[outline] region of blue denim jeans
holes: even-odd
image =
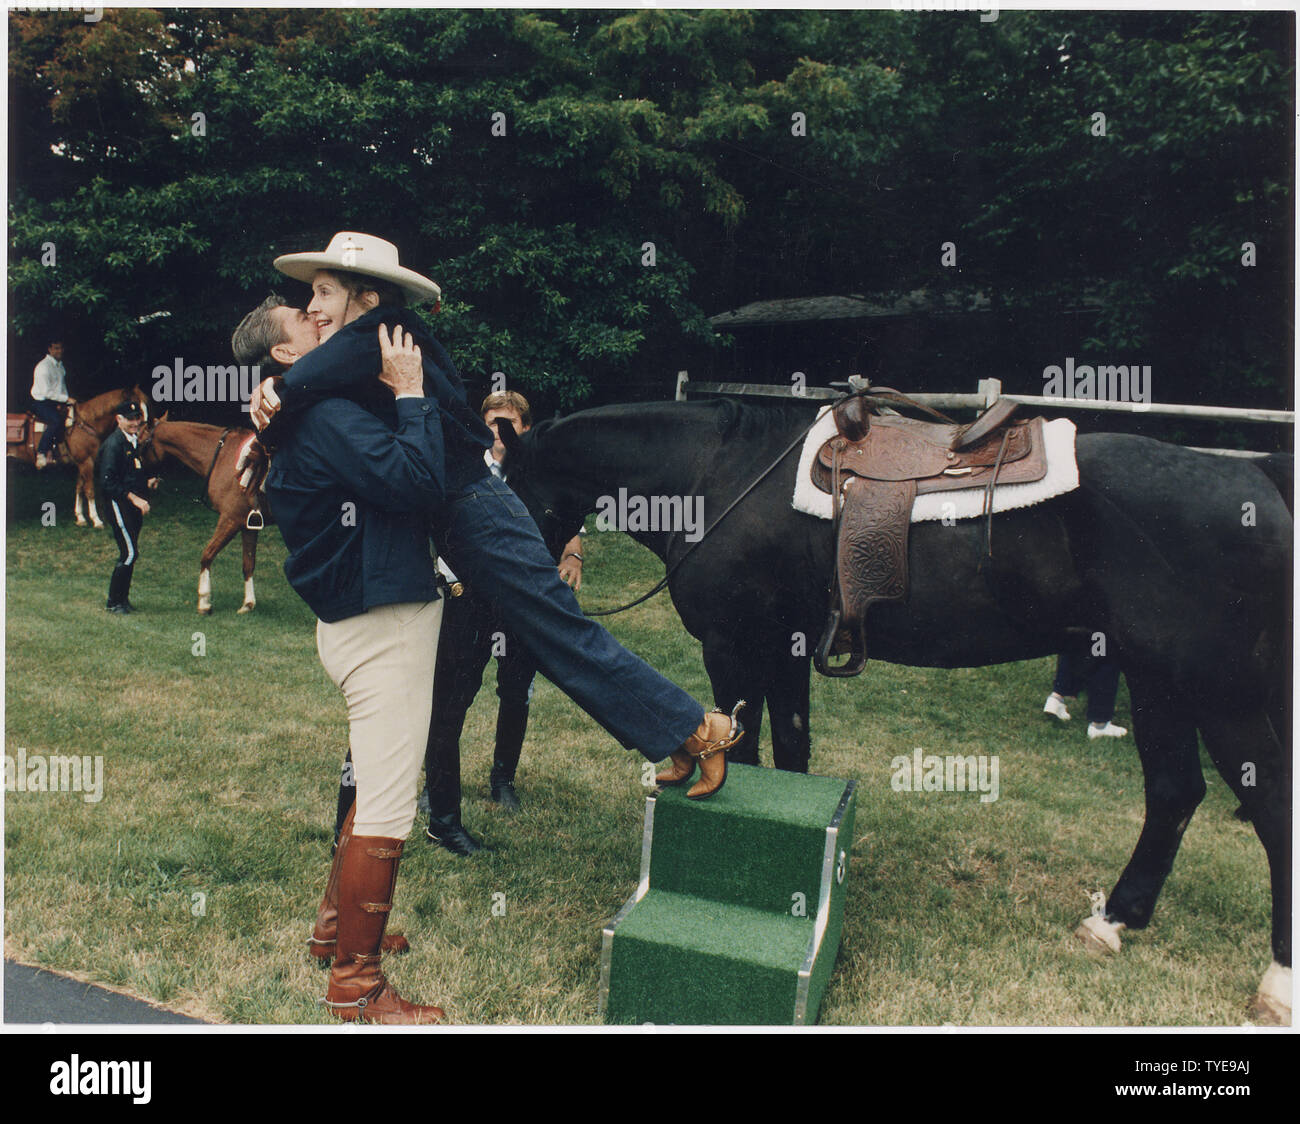
[[[45,400],[30,399],[32,412],[38,418],[47,425],[36,452],[48,454],[64,437],[64,416],[58,404]]]
[[[583,614],[571,589],[559,578],[557,568],[528,510],[503,481],[489,475],[453,493],[440,516],[438,537],[451,568],[495,608],[508,633],[529,650],[541,671],[619,742],[657,762],[676,750],[697,728],[704,715],[701,705],[619,644],[608,631]]]

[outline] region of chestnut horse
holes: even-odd
[[[63,442],[59,447],[60,457],[77,465],[77,479],[74,492],[75,525],[102,528],[103,524],[96,511],[94,484],[94,464],[101,442],[114,430],[116,423],[114,408],[126,398],[139,402],[147,419],[149,415],[149,397],[138,385],[103,393],[73,406]],[[35,464],[35,448],[39,438],[32,416],[28,414],[30,421],[28,427],[29,439],[23,445],[9,445],[8,454],[24,463]],[[83,502],[89,517],[89,524],[83,510]]]
[[[212,612],[210,567],[213,560],[238,532],[242,532],[244,597],[239,613],[251,612],[256,606],[253,577],[255,567],[258,530],[263,526],[264,499],[255,491],[245,490],[240,481],[241,459],[256,435],[249,429],[170,420],[165,415],[145,431],[142,443],[146,445],[145,463],[158,463],[167,455],[173,456],[205,480],[205,499],[219,514],[217,526],[201,556],[198,589],[198,613],[208,614]]]

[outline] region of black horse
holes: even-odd
[[[1261,1017],[1289,1018],[1291,879],[1291,611],[1293,522],[1288,497],[1293,458],[1276,456],[1265,463],[1209,455],[1135,436],[1092,433],[1077,438],[1080,488],[1044,504],[993,516],[989,548],[983,519],[915,524],[909,542],[910,591],[906,602],[878,603],[868,615],[868,652],[875,658],[918,667],[971,667],[1054,655],[1100,633],[1129,681],[1135,738],[1145,777],[1146,820],[1132,858],[1108,898],[1104,914],[1081,925],[1081,939],[1117,950],[1120,929],[1146,927],[1189,820],[1206,791],[1198,756],[1198,729],[1219,772],[1243,805],[1267,853],[1271,875],[1273,964],[1256,1001]],[[739,698],[749,700],[747,738],[730,753],[733,761],[756,764],[762,699],[768,705],[776,767],[808,770],[810,654],[826,620],[833,548],[831,524],[791,508],[798,453],[796,447],[695,547],[700,528],[629,531],[670,566],[670,594],[685,626],[700,642],[717,704],[728,712]],[[509,480],[529,505],[566,526],[625,492],[668,511],[667,497],[702,498],[706,527],[810,424],[812,406],[752,406],[720,403],[608,406],[537,425],[509,448]]]

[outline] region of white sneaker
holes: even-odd
[[[1063,700],[1052,693],[1047,699],[1043,708],[1044,713],[1054,716],[1062,721],[1069,721],[1071,717],[1067,709]]]
[[[1108,721],[1104,726],[1098,726],[1090,723],[1088,729],[1088,737],[1091,739],[1106,737],[1123,737],[1128,733],[1127,728],[1118,726]]]

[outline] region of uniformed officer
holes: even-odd
[[[127,399],[114,408],[118,429],[105,440],[96,458],[96,474],[98,489],[108,502],[109,523],[119,547],[119,558],[111,579],[106,607],[112,613],[127,614],[135,610],[128,600],[134,564],[138,556],[138,537],[144,516],[151,509],[144,493],[158,486],[159,478],[150,476],[142,465],[139,433],[144,421],[143,411],[137,402]]]

